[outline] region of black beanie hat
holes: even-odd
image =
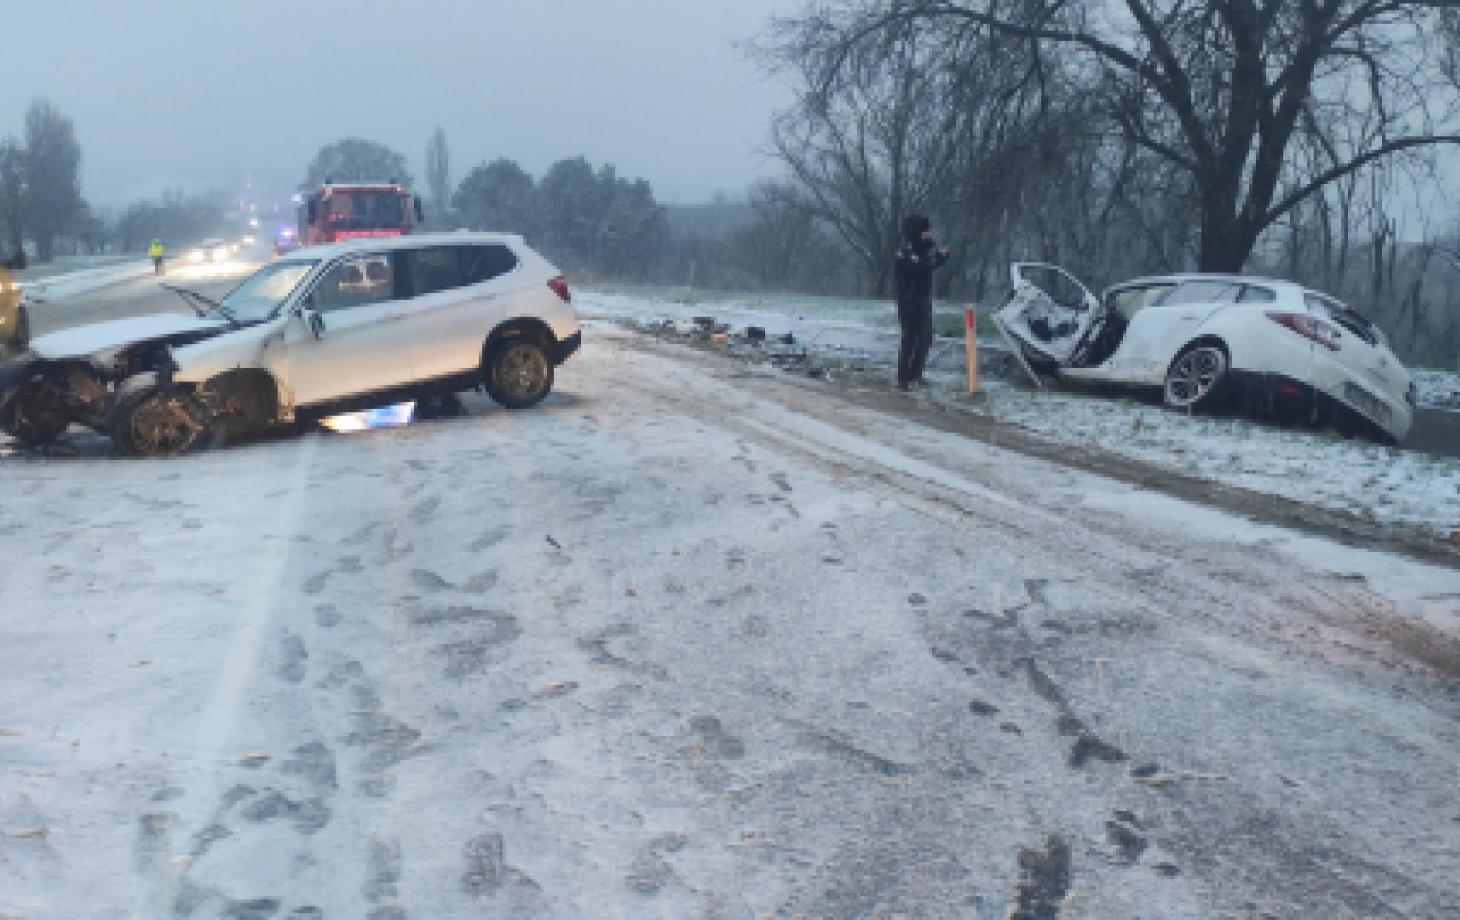
[[[931,229],[931,221],[925,215],[911,214],[904,219],[903,228],[905,238],[909,240],[917,240],[924,231]]]

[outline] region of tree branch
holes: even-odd
[[[1321,173],[1273,206],[1263,215],[1262,226],[1268,226],[1318,190],[1338,179],[1357,171],[1378,160],[1404,150],[1427,146],[1450,145],[1460,145],[1460,135],[1426,135],[1395,139],[1353,158],[1349,162],[1335,166]]]

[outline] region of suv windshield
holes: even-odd
[[[270,318],[317,263],[313,260],[277,262],[264,267],[244,281],[221,301],[222,311],[231,318],[241,322],[259,321]]]

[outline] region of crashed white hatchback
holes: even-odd
[[[1059,266],[1021,262],[1012,267],[1013,291],[994,317],[995,324],[1036,383],[1043,374],[1081,383],[1160,388],[1167,406],[1186,411],[1239,407],[1253,415],[1336,424],[1388,442],[1401,442],[1410,429],[1415,390],[1408,371],[1392,353],[1381,331],[1356,311],[1333,298],[1292,282],[1236,275],[1182,274],[1141,278],[1108,288],[1099,299]]]
[[[110,435],[123,454],[175,454],[210,438],[247,433],[278,424],[410,400],[424,400],[479,387],[509,409],[535,405],[552,387],[554,369],[579,349],[581,330],[562,274],[515,235],[452,233],[362,240],[298,250],[259,269],[219,302],[174,287],[195,309],[196,317],[163,313],[82,326],[36,338],[25,353],[0,365],[0,429],[25,443],[43,444],[77,423]]]

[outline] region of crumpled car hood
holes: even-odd
[[[223,331],[229,326],[225,321],[170,313],[134,317],[74,327],[34,338],[29,345],[30,351],[41,358],[56,359],[86,356],[148,340],[166,338],[174,335],[207,331]]]

